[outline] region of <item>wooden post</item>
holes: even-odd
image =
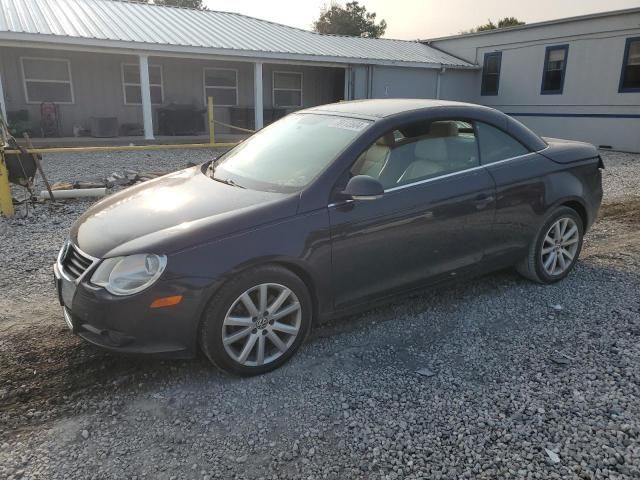
[[[14,212],[13,202],[11,192],[9,181],[9,176],[5,161],[4,146],[0,146],[0,213],[6,217],[10,217],[13,216]]]
[[[207,110],[208,110],[209,135],[209,143],[214,146],[215,142],[215,123],[214,116],[213,97],[209,96],[207,100],[208,100]]]
[[[49,182],[45,174],[40,161],[41,157],[39,154],[32,154],[33,159],[36,164],[37,169],[42,177],[51,200],[55,202],[55,198],[53,193]],[[23,136],[24,136],[28,148],[31,149],[34,147],[29,136],[27,132],[24,132]]]

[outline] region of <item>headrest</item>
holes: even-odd
[[[458,135],[458,127],[456,123],[452,121],[442,121],[440,122],[434,122],[430,124],[430,127],[428,137],[433,138],[450,137]]]
[[[389,147],[393,147],[393,146],[395,142],[395,138],[393,132],[389,132],[381,137],[376,141],[376,145],[381,146]]]

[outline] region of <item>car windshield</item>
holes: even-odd
[[[307,185],[329,165],[337,156],[343,150],[370,125],[371,121],[337,116],[303,113],[290,115],[261,130],[228,152],[213,164],[210,170],[213,179],[239,187],[287,193],[298,191]]]

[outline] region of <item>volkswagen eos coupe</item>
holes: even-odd
[[[601,158],[590,144],[541,138],[514,119],[489,107],[446,101],[385,99],[347,102],[317,107],[293,113],[256,133],[218,159],[128,188],[93,205],[74,225],[53,269],[65,320],[71,330],[89,342],[117,352],[160,354],[175,357],[193,357],[200,349],[216,366],[238,375],[253,375],[271,371],[290,359],[316,322],[370,307],[401,293],[445,281],[514,266],[526,278],[548,285],[567,276],[578,259],[584,235],[593,222],[601,202]]]

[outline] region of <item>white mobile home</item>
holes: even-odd
[[[424,42],[483,68],[467,75],[474,76],[474,94],[471,101],[497,108],[521,120],[539,134],[587,141],[601,147],[640,153],[640,8],[635,8],[538,23],[496,30],[428,40]],[[446,73],[441,80],[446,83]]]

